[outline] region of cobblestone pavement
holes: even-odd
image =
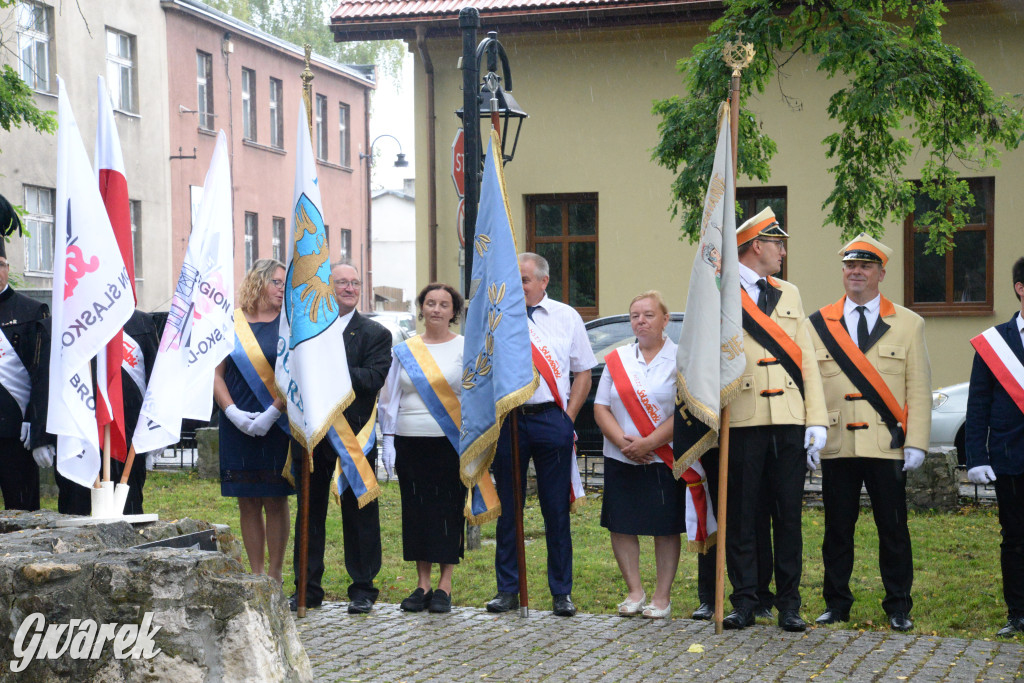
[[[555,617],[548,611],[532,610],[526,620],[515,614],[493,615],[480,608],[456,608],[448,615],[402,613],[395,604],[378,604],[369,616],[348,616],[344,603],[327,603],[296,622],[317,681],[551,681],[656,681],[667,680],[790,681],[1010,681],[1024,676],[1024,646],[1018,643],[816,628],[794,635],[764,624],[715,636],[713,624],[683,619],[660,621],[580,614],[571,619]]]

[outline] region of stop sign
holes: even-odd
[[[465,171],[464,138],[463,129],[459,127],[452,145],[452,171],[451,176],[453,180],[457,193],[460,198],[464,197],[465,187]]]

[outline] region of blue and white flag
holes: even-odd
[[[287,269],[284,309],[280,318],[280,332],[275,376],[280,394],[285,398],[292,436],[310,453],[338,420],[345,422],[342,413],[354,398],[337,304],[331,280],[331,267],[315,163],[312,150],[305,107],[300,105],[298,120],[296,167],[293,198],[292,231],[287,241],[286,253]]]
[[[466,323],[461,400],[462,421],[460,439],[461,477],[467,486],[472,487],[488,470],[494,456],[501,426],[506,415],[529,399],[539,383],[533,366],[524,295],[502,167],[495,161],[502,158],[497,134],[491,130],[490,150],[487,155],[481,189],[476,231],[471,248],[475,250]]]

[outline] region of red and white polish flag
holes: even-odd
[[[129,201],[123,158],[112,107],[103,77],[97,77],[98,117],[95,150],[95,159],[100,191],[133,292],[133,302],[137,301],[134,285],[134,262]],[[109,424],[111,437],[111,457],[124,462],[127,456],[127,449],[121,370],[123,355],[122,332],[119,328],[104,352],[97,355],[97,388],[100,395],[96,410],[98,427],[101,435],[104,426]]]
[[[83,486],[92,486],[99,471],[100,454],[95,412],[96,404],[89,361],[105,349],[106,345],[130,317],[134,309],[131,281],[120,254],[62,79],[58,77],[58,113],[57,198],[53,274],[52,329],[47,431],[57,436],[57,469],[63,476]]]

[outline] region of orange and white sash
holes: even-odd
[[[971,343],[987,366],[1020,410],[1024,413],[1024,365],[1009,346],[1004,338],[995,327],[991,327],[979,335],[971,339]]]
[[[634,353],[627,352],[632,347],[618,348],[605,357],[607,369],[628,416],[642,437],[648,436],[670,416],[655,403],[648,388],[645,376]],[[717,524],[712,507],[705,474],[698,460],[682,474],[687,486],[686,507],[686,529],[689,550],[704,552],[714,544]],[[671,442],[655,449],[654,453],[671,469],[675,468]]]
[[[146,389],[146,371],[145,360],[141,349],[137,341],[132,338],[127,332],[122,332],[122,344],[123,350],[122,363],[121,367],[129,376],[137,386],[142,394],[145,395]]]
[[[558,389],[556,379],[561,377],[563,371],[556,360],[542,341],[532,324],[529,329],[533,362],[538,372],[546,384],[556,404],[564,411],[564,402]],[[586,493],[582,483],[577,460],[575,442],[578,437],[574,434],[573,457],[571,461],[570,509],[575,512],[586,500]]]

